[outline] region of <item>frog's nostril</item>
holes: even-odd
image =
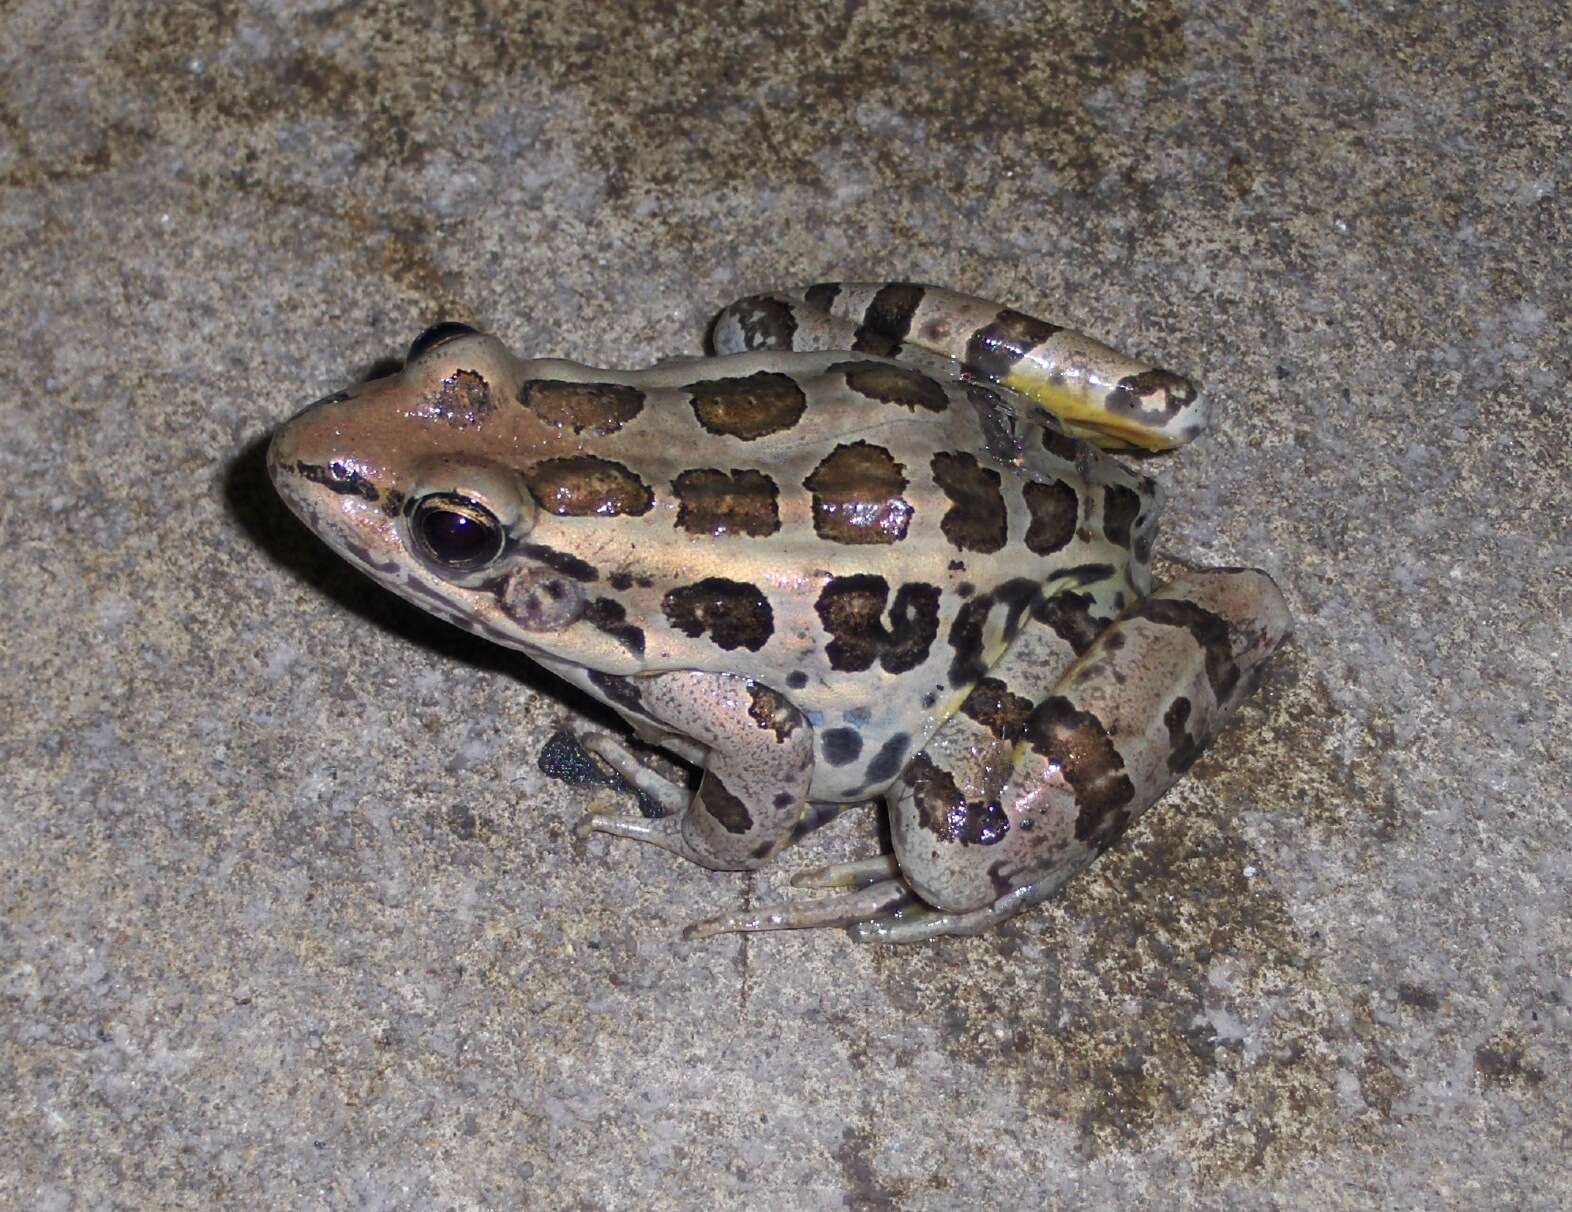
[[[437,346],[458,337],[476,333],[476,328],[460,322],[446,321],[431,326],[422,331],[410,345],[405,362],[413,362]]]

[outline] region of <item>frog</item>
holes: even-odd
[[[708,329],[705,353],[627,371],[512,353],[497,337],[455,320],[433,325],[415,338],[400,369],[312,402],[273,434],[266,457],[272,482],[293,513],[332,549],[377,582],[440,619],[515,651],[612,709],[638,739],[697,771],[696,789],[646,760],[626,736],[584,726],[576,739],[636,793],[646,812],[591,809],[576,825],[578,838],[638,839],[713,871],[754,871],[850,805],[884,803],[890,849],[797,872],[791,886],[823,893],[720,914],[688,926],[686,938],[808,927],[844,927],[856,941],[902,943],[982,933],[1042,902],[1109,848],[1186,772],[1252,689],[1292,626],[1287,602],[1269,574],[1250,568],[1194,568],[1154,585],[1152,562],[1163,491],[1140,461],[1183,446],[1205,430],[1208,404],[1193,382],[1063,326],[981,297],[923,283],[832,282],[750,295],[724,306]]]

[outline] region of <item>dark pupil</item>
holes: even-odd
[[[457,563],[471,560],[488,552],[494,541],[489,527],[464,514],[448,510],[434,509],[426,512],[421,519],[422,534],[431,551],[444,560]]]

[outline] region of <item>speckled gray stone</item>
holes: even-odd
[[[1572,1183],[1571,513],[1568,441],[1569,38],[1556,4],[922,3],[651,5],[132,4],[18,0],[0,14],[0,521],[0,602],[0,1206],[22,1208],[1565,1208]],[[697,349],[707,316],[745,290],[838,277],[927,279],[1007,300],[1204,379],[1215,403],[1215,432],[1153,469],[1171,490],[1163,545],[1177,560],[1265,565],[1290,594],[1299,630],[1262,691],[1186,782],[1065,896],[986,938],[901,950],[858,948],[834,931],[682,944],[684,922],[782,894],[791,867],[870,850],[872,818],[844,817],[776,870],[750,878],[700,872],[648,847],[573,839],[572,820],[611,792],[552,783],[535,766],[542,743],[573,711],[548,677],[403,605],[340,565],[285,514],[261,474],[261,441],[292,410],[386,362],[434,318],[482,323],[519,350],[627,366]]]

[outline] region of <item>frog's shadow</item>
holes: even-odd
[[[601,703],[550,674],[523,655],[480,638],[437,619],[377,585],[334,553],[293,516],[275,491],[265,468],[269,434],[249,442],[229,463],[223,474],[223,494],[228,514],[266,558],[352,613],[409,643],[489,673],[506,674],[532,690],[548,695],[606,731],[626,731],[618,717]]]

